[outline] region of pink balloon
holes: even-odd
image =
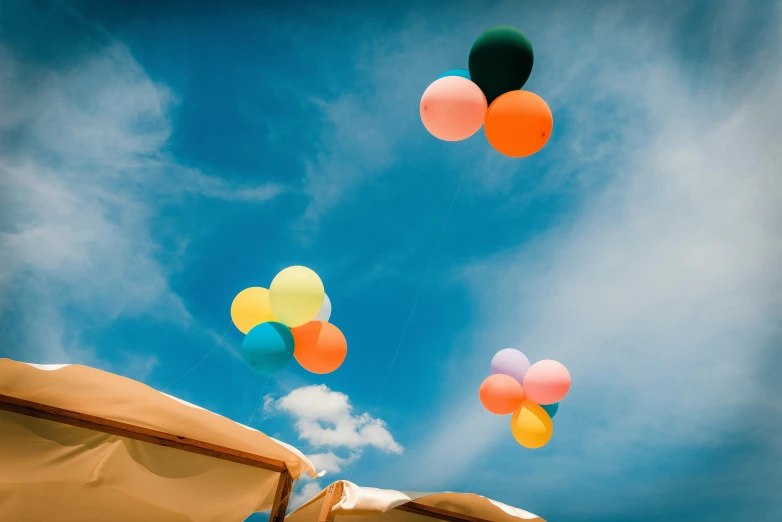
[[[553,360],[543,360],[533,364],[526,373],[524,377],[523,386],[525,393],[527,399],[541,405],[548,405],[556,403],[562,400],[567,394],[571,385],[571,378],[569,373],[565,366],[558,362]]]
[[[449,76],[438,79],[427,88],[422,97],[420,104],[420,116],[425,127],[434,136],[445,141],[458,141],[466,139],[476,133],[482,127],[487,108],[486,97],[478,86],[470,80],[459,76]]]

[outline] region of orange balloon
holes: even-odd
[[[478,86],[470,80],[459,76],[449,76],[438,79],[428,87],[421,98],[419,110],[422,122],[427,130],[434,136],[445,141],[459,141],[468,138],[477,132],[483,124],[487,108],[486,97]]]
[[[522,387],[517,380],[510,376],[503,374],[494,374],[485,379],[481,385],[479,392],[481,402],[486,409],[490,412],[497,415],[507,415],[519,409],[524,400],[525,395]]]
[[[511,157],[522,157],[529,156],[537,152],[547,143],[553,128],[553,117],[550,109],[544,100],[539,96],[529,91],[518,90],[508,92],[498,97],[489,107],[485,117],[484,126],[485,133],[489,142],[498,152]]]
[[[333,372],[343,363],[347,353],[347,342],[341,331],[335,326],[327,322],[315,320],[302,326],[291,329],[294,339],[294,356],[301,366],[312,373],[323,374]]]

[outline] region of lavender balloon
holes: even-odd
[[[496,353],[492,359],[491,364],[491,374],[503,374],[511,376],[521,384],[523,384],[524,377],[527,371],[530,367],[530,363],[527,357],[521,352],[515,349],[507,348]]]

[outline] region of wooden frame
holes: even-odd
[[[286,470],[280,474],[271,512],[269,518],[269,522],[284,522],[290,497],[292,492],[292,476],[286,467]]]
[[[392,509],[403,511],[438,520],[453,522],[494,522],[490,520],[454,512],[439,508],[429,506],[413,501],[402,504]],[[332,508],[340,501],[345,486],[341,480],[330,485],[326,491],[318,520],[318,522],[334,522],[335,515]]]
[[[6,395],[0,393],[0,410],[52,421],[167,447],[246,465],[280,473],[269,522],[283,522],[292,488],[292,476],[283,461],[237,450],[189,438],[65,409],[51,406]]]
[[[337,482],[333,483],[327,488],[322,505],[318,520],[318,522],[333,522],[335,517],[332,509],[341,499],[344,488],[344,484],[341,480]]]

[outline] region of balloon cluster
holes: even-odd
[[[347,353],[347,342],[341,331],[329,322],[331,311],[331,304],[320,278],[312,269],[301,266],[294,266],[285,269],[275,276],[268,289],[260,287],[250,287],[239,293],[232,302],[231,315],[234,324],[245,336],[241,349],[242,357],[251,369],[264,374],[271,374],[284,368],[294,356],[304,369],[317,374],[325,374],[336,370],[343,362]]]
[[[485,409],[496,415],[507,415],[512,413],[511,430],[514,437],[519,444],[527,448],[534,449],[539,448],[547,444],[553,433],[552,419],[558,410],[559,403],[568,393],[571,383],[571,377],[565,366],[555,360],[543,360],[531,365],[527,357],[520,351],[509,348],[497,352],[491,362],[491,375],[482,382],[479,393],[480,399]]]
[[[468,64],[469,70],[452,70],[443,74],[425,90],[420,103],[420,116],[425,127],[434,136],[445,141],[461,141],[473,135],[483,126],[488,141],[499,153],[516,158],[529,156],[539,151],[547,143],[553,128],[552,113],[545,101],[538,95],[521,89],[530,76],[534,57],[531,43],[524,33],[510,26],[497,26],[484,31],[474,43],[470,51]]]

